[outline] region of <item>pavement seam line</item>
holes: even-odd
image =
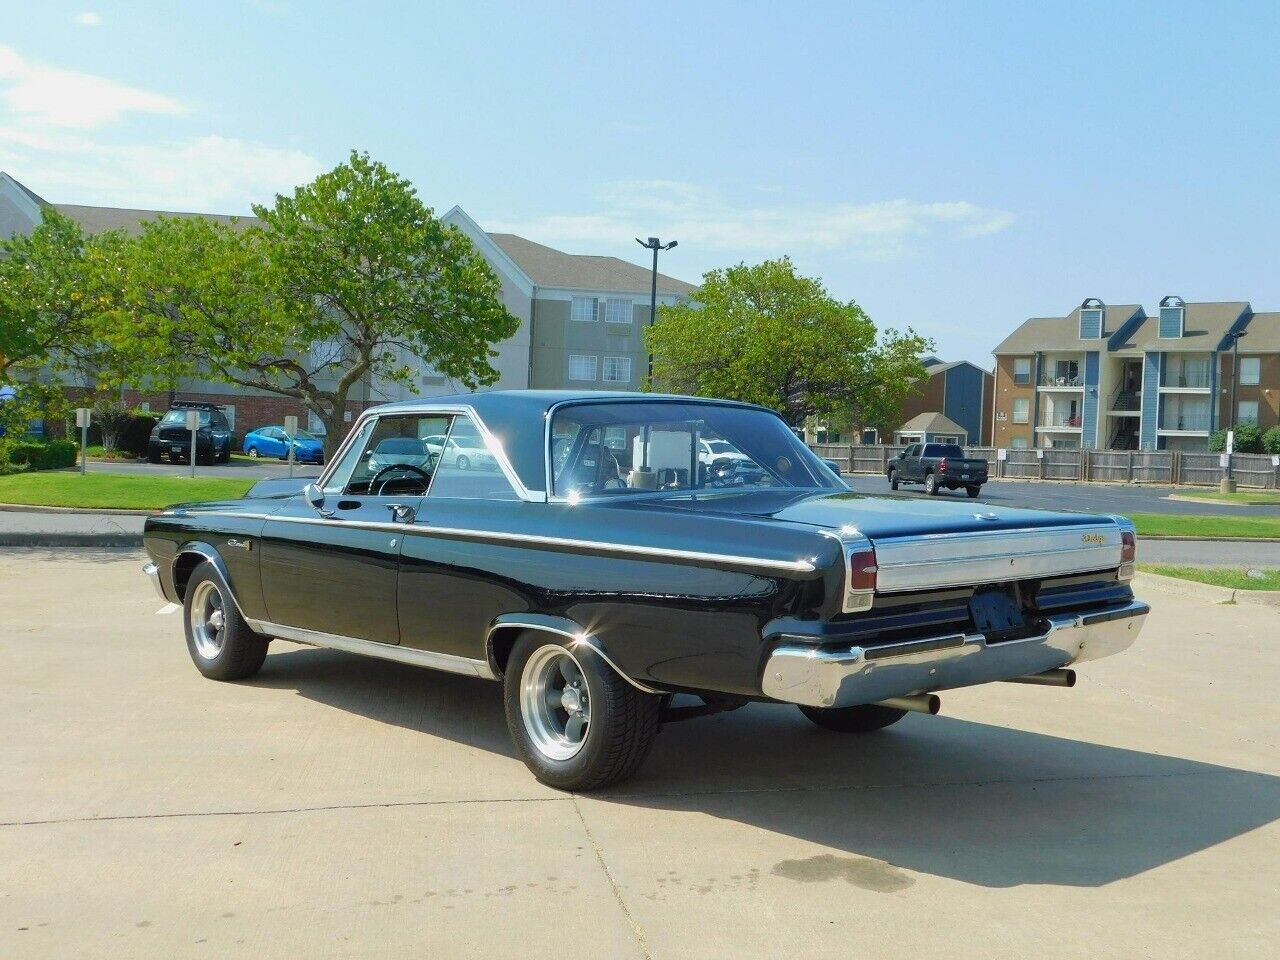
[[[773,787],[751,787],[640,793],[613,793],[608,796],[617,800],[717,796],[732,796],[874,790],[916,789],[1080,782],[1100,782],[1131,779],[1170,779],[1184,777],[1214,776],[1224,772],[1258,772],[1226,768],[1201,771],[1183,771],[1160,774],[1122,774],[1025,778],[996,778],[984,780],[948,780],[908,783],[832,784]],[[165,813],[75,817],[0,822],[0,828],[65,824],[193,818],[277,815],[350,810],[491,804],[543,803],[564,800],[559,796],[550,797],[482,798],[343,804],[257,810],[185,811]]]
[[[577,795],[572,795],[571,800],[576,813],[603,873],[643,955],[648,960],[653,960],[643,929],[633,915],[626,902],[616,881],[606,863],[601,849],[583,816]]]

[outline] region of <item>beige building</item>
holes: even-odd
[[[1204,451],[1213,429],[1251,421],[1265,431],[1280,422],[1280,313],[1255,313],[1248,302],[1188,302],[1170,295],[1150,314],[1139,304],[1108,305],[1092,297],[1065,316],[1027,319],[994,350],[996,362],[992,439],[996,447]],[[1235,374],[1237,337],[1239,376]]]

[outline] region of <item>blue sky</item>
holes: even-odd
[[[573,252],[609,253],[644,261],[632,236],[679,239],[663,270],[693,281],[707,268],[788,253],[839,297],[858,300],[880,326],[911,327],[936,339],[941,356],[990,364],[990,348],[1027,316],[1061,315],[1086,296],[1154,306],[1162,295],[1252,301],[1256,310],[1280,309],[1280,56],[1280,4],[875,4],[537,4],[224,2],[214,4],[11,3],[0,45],[0,167],[53,201],[240,212],[364,148],[407,176],[439,213],[460,202],[484,227],[514,231]]]

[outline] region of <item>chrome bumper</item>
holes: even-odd
[[[839,707],[878,702],[888,698],[966,686],[1036,674],[1075,663],[1109,656],[1127,649],[1138,636],[1149,610],[1149,605],[1135,600],[1122,606],[1080,615],[1047,616],[1049,626],[1042,634],[1024,639],[988,644],[983,634],[956,634],[873,647],[820,648],[784,642],[769,656],[762,678],[762,693],[777,700],[819,707]]]
[[[148,562],[143,566],[143,571],[148,577],[161,600],[167,603],[171,602],[169,597],[165,595],[160,577],[158,566],[153,562]]]

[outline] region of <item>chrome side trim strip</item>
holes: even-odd
[[[540,547],[566,547],[636,557],[694,561],[716,564],[727,564],[772,572],[799,574],[812,573],[817,569],[813,561],[802,559],[791,561],[658,547],[654,547],[530,534],[443,527],[425,524],[409,524],[378,521],[326,519],[317,517],[299,517],[225,511],[200,511],[190,516],[226,516],[301,524],[341,525],[354,528],[426,537],[438,536],[448,538],[519,544]]]
[[[487,662],[424,650],[404,647],[337,635],[258,620],[246,620],[250,627],[260,634],[313,646],[328,648],[447,672],[493,680],[498,679]]]
[[[643,692],[657,694],[664,692],[640,682],[627,675],[604,651],[598,639],[584,631],[574,632],[549,625],[529,622],[505,621],[492,625],[486,635],[486,651],[491,650],[492,635],[500,629],[508,628],[529,629],[563,636],[570,640],[569,646],[573,648],[585,646],[597,655],[620,677],[628,683]]]

